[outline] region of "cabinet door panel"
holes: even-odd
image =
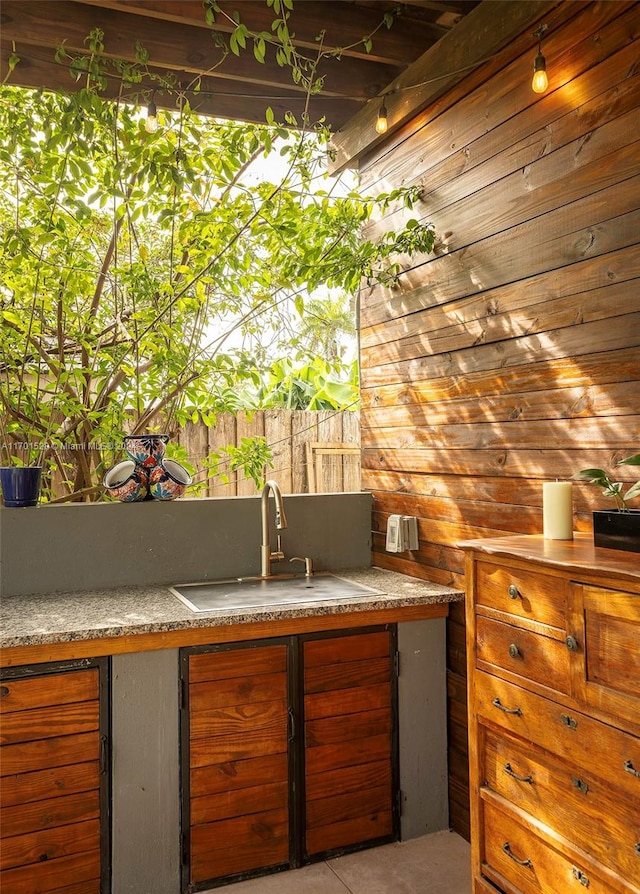
[[[388,709],[384,708],[376,710],[361,712],[342,716],[323,718],[308,721],[305,725],[305,743],[308,748],[338,743],[374,736],[385,735],[390,736],[392,729],[391,716]]]
[[[287,802],[288,792],[288,785],[286,781],[271,783],[266,782],[257,786],[231,790],[191,799],[191,825],[196,825],[213,822],[223,819],[253,813],[259,805],[260,810],[269,810],[281,808]]]
[[[0,809],[54,797],[81,792],[100,787],[100,770],[98,761],[78,764],[3,777],[0,789]]]
[[[347,637],[341,636],[317,639],[304,642],[304,659],[305,669],[321,666],[331,666],[344,663],[374,658],[389,657],[389,636],[386,631],[373,633],[355,634]]]
[[[386,631],[373,634],[333,637],[304,643],[305,783],[306,799],[305,822],[305,845],[308,856],[393,834],[391,687],[392,664],[390,634]],[[370,773],[374,766],[384,777]]]
[[[388,734],[373,736],[352,741],[309,748],[306,754],[306,773],[307,777],[342,767],[351,766],[383,759],[390,759],[390,738]]]
[[[286,698],[287,690],[287,679],[285,673],[245,676],[243,667],[239,665],[236,671],[238,677],[216,681],[210,681],[203,683],[191,684],[189,691],[190,712],[193,716],[202,711],[208,711],[219,708],[250,704]]]
[[[238,659],[238,650],[231,649],[202,653],[190,656],[189,665],[189,678],[191,684],[214,680],[220,680],[237,677],[239,668]],[[284,673],[286,669],[286,652],[281,645],[243,649],[242,667],[245,676],[266,675],[277,673]]]
[[[306,783],[306,796],[307,802],[337,793],[356,792],[387,783],[391,786],[391,766],[389,761],[385,759],[355,766],[349,766],[326,772],[307,776]]]
[[[0,763],[0,774],[4,776],[16,773],[24,773],[51,767],[77,764],[86,761],[99,761],[100,742],[97,733],[86,733],[11,745],[3,747],[2,756]]]
[[[597,768],[584,769],[572,762],[554,763],[527,748],[525,744],[509,737],[502,737],[486,732],[483,759],[485,785],[567,839],[589,843],[589,852],[606,865],[615,866],[620,873],[640,890],[640,860],[635,850],[636,843],[640,841],[640,813],[638,803],[596,776]]]
[[[18,867],[4,871],[2,875],[2,889],[11,894],[47,894],[51,892],[58,894],[98,894],[100,887],[100,850],[80,853]]]
[[[191,874],[193,882],[205,879],[220,878],[230,874],[287,862],[289,858],[288,817],[286,808],[255,813],[226,820],[193,826],[191,838]]]
[[[189,771],[190,801],[185,819],[190,829],[190,857],[189,880],[193,885],[218,880],[230,875],[286,863],[289,859],[289,736],[287,644],[274,644],[261,647],[224,650],[189,655],[189,676],[191,681],[189,688]]]
[[[191,723],[191,740],[208,737],[249,734],[253,731],[258,730],[266,731],[272,729],[281,729],[284,721],[286,725],[287,705],[286,698],[278,700],[235,705],[217,709],[193,711]]]
[[[386,657],[333,665],[312,667],[305,670],[305,692],[323,692],[332,690],[373,685],[386,682],[389,678],[389,659],[388,654]]]
[[[393,831],[392,817],[389,809],[362,816],[358,818],[335,823],[315,829],[308,830],[306,836],[307,852],[312,855],[358,843],[390,836]]]
[[[264,785],[276,779],[280,780],[288,778],[288,757],[285,751],[277,754],[270,754],[252,759],[236,760],[192,768],[190,776],[190,795],[195,798],[215,793]]]
[[[389,683],[365,687],[356,687],[349,689],[339,689],[327,692],[316,693],[305,696],[305,716],[307,720],[356,713],[372,709],[389,708],[391,703],[391,689]]]
[[[13,836],[36,830],[74,823],[99,817],[100,807],[99,790],[93,790],[39,801],[33,801],[26,804],[8,808],[3,808],[0,812],[0,826],[3,830],[3,835]]]
[[[363,790],[357,799],[349,792],[330,798],[312,800],[308,806],[306,820],[307,830],[311,830],[367,815],[387,812],[391,795],[389,783],[385,785],[380,785]]]
[[[81,853],[92,849],[99,837],[99,818],[83,822],[77,822],[69,826],[50,824],[53,828],[36,827],[38,831],[22,834],[18,834],[3,840],[0,861],[1,868],[5,869],[31,863],[42,862],[73,854]]]
[[[54,706],[14,712],[3,715],[2,723],[0,727],[0,744],[4,745],[87,732],[98,730],[99,724],[99,704],[97,700],[85,702],[73,703],[62,706]]]
[[[72,671],[62,674],[49,674],[14,680],[4,679],[0,684],[0,713],[6,713],[97,699],[99,695],[99,677],[95,670],[85,670],[83,671]]]

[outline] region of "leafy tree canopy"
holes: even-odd
[[[19,443],[34,445],[69,494],[95,498],[104,468],[111,464],[124,430],[174,429],[189,420],[214,424],[217,412],[245,406],[338,406],[354,392],[336,387],[357,385],[352,369],[346,375],[336,333],[350,328],[342,299],[314,295],[318,289],[331,289],[331,296],[353,296],[365,275],[370,281],[397,274],[395,251],[431,250],[434,231],[410,219],[405,229],[374,243],[362,239],[360,229],[374,211],[394,202],[413,203],[416,191],[400,190],[391,195],[367,197],[324,172],[329,133],[322,126],[301,130],[275,123],[268,109],[264,126],[202,118],[192,111],[188,98],[177,92],[177,111],[161,113],[158,132],[147,133],[139,106],[101,96],[107,65],[99,32],[89,37],[92,53],[72,68],[85,86],[70,94],[0,87],[0,393],[5,443],[15,459]],[[276,154],[284,166],[278,179],[254,176],[255,161]],[[119,71],[122,85],[138,77],[136,70]]]

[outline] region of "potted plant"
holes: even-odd
[[[8,507],[21,507],[36,506],[39,497],[42,469],[41,450],[33,449],[28,442],[10,442],[2,413],[0,413],[0,488],[3,504]]]
[[[593,515],[594,541],[595,545],[609,548],[640,552],[640,510],[631,509],[627,503],[634,498],[640,496],[640,479],[624,490],[625,484],[613,480],[605,470],[597,468],[589,468],[576,473],[573,477],[601,487],[604,495],[613,499],[615,503],[615,510],[594,510]],[[640,466],[640,452],[619,461],[616,465]]]

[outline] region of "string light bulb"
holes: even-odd
[[[546,69],[546,61],[544,56],[541,51],[541,43],[542,37],[547,29],[548,25],[543,25],[534,32],[534,36],[538,36],[538,52],[534,60],[534,73],[532,83],[532,89],[535,93],[540,94],[544,93],[548,86],[548,79]]]
[[[148,133],[152,134],[157,132],[158,126],[157,109],[153,96],[148,104],[145,125],[145,129]]]
[[[377,133],[381,135],[387,132],[388,126],[387,110],[386,105],[383,98],[382,104],[379,109],[375,127]]]

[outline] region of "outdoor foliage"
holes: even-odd
[[[147,133],[139,106],[100,95],[108,78],[118,77],[123,93],[144,76],[144,52],[140,50],[140,66],[126,68],[105,57],[100,32],[90,35],[88,55],[69,62],[82,88],[69,94],[0,87],[0,397],[6,449],[1,461],[45,462],[48,472],[64,479],[64,494],[95,500],[104,470],[119,456],[123,431],[175,430],[188,419],[214,425],[217,412],[251,406],[339,407],[352,400],[358,382],[353,369],[345,370],[337,333],[348,328],[343,297],[305,299],[317,289],[330,288],[332,296],[353,296],[365,275],[369,280],[396,276],[397,251],[431,250],[434,232],[410,219],[406,229],[374,244],[361,239],[359,230],[375,209],[396,201],[410,206],[418,194],[410,190],[371,199],[325,175],[328,134],[322,127],[294,129],[273,122],[268,109],[264,126],[201,118],[191,110],[188,95],[176,91],[176,111],[161,113],[158,132]],[[256,160],[276,157],[283,169],[277,178],[255,177]],[[268,461],[268,450],[247,444],[249,464]],[[219,474],[221,457],[212,457],[208,466]]]

